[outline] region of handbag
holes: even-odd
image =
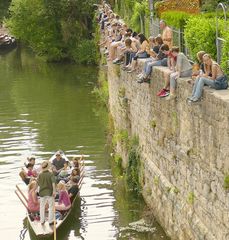
[[[216,90],[227,89],[228,87],[228,81],[227,74],[226,76],[225,74],[215,79],[215,88]]]

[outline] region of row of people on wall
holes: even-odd
[[[153,70],[155,66],[163,66],[169,68],[169,77],[165,80],[164,87],[158,91],[157,96],[160,97],[166,97],[168,100],[177,98],[176,97],[177,78],[191,78],[195,81],[189,81],[193,86],[193,90],[191,95],[187,100],[191,103],[199,101],[201,98],[204,86],[207,85],[214,89],[227,89],[228,85],[227,75],[223,71],[219,64],[207,53],[203,51],[197,52],[198,65],[192,65],[186,55],[181,52],[179,48],[173,45],[173,30],[168,26],[164,20],[160,20],[160,27],[162,34],[155,37],[152,36],[147,39],[144,34],[135,32],[130,28],[125,23],[120,17],[113,12],[109,4],[107,4],[104,0],[98,9],[98,21],[100,25],[101,33],[101,41],[99,45],[105,49],[104,53],[107,57],[107,61],[116,64],[121,65],[122,70],[131,73],[136,71],[136,67],[139,59],[145,59],[142,71],[137,77],[136,82],[141,83],[153,81],[151,77]]]

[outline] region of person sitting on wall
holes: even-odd
[[[227,76],[223,71],[217,62],[214,61],[209,54],[205,54],[203,57],[203,61],[205,65],[205,69],[212,69],[212,76],[209,76],[208,73],[202,74],[196,79],[191,96],[187,99],[189,103],[193,103],[199,101],[201,97],[204,85],[207,85],[214,89],[219,90],[228,88],[228,81]]]
[[[158,35],[155,39],[155,44],[153,48],[153,49],[150,50],[150,58],[145,61],[144,65],[143,72],[141,73],[137,76],[138,80],[137,81],[138,83],[142,83],[145,81],[147,81],[151,73],[153,65],[154,66],[164,66],[168,65],[164,63],[168,60],[164,60],[163,59],[167,57],[166,56],[163,51],[167,50],[168,49],[167,45],[164,45],[162,49],[161,48],[163,44],[163,41],[161,37],[159,36]]]
[[[169,100],[173,99],[176,97],[175,92],[177,81],[177,79],[181,77],[181,78],[186,77],[191,77],[192,75],[192,66],[189,61],[187,57],[183,53],[179,51],[179,47],[175,47],[174,45],[171,50],[172,55],[177,58],[176,64],[175,71],[170,74],[170,94],[168,98],[166,99]]]
[[[167,44],[162,44],[162,45],[157,56],[153,61],[147,62],[146,63],[144,67],[143,73],[141,77],[136,81],[139,83],[147,82],[148,81],[153,70],[153,67],[158,66],[167,66],[167,61],[168,63],[167,56],[165,53],[167,51],[169,51],[169,48]]]
[[[141,45],[140,44],[140,49],[136,52],[138,53],[132,53],[131,56],[131,64],[127,72],[130,73],[136,70],[137,60],[137,59],[142,58],[140,59],[149,57],[149,51],[150,47],[149,46],[149,42],[147,38],[146,38],[144,34],[140,33],[139,35],[138,33],[138,39]]]

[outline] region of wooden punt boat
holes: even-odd
[[[27,203],[27,199],[23,192],[21,190],[17,184],[16,186],[17,190],[15,192],[18,197],[25,207],[26,207],[27,211],[28,228],[32,230],[34,234],[38,237],[46,237],[50,236],[54,234],[54,231],[58,231],[58,230],[64,223],[67,219],[75,205],[78,201],[77,200],[80,196],[80,190],[82,186],[83,182],[84,174],[84,161],[82,160],[80,168],[80,179],[78,183],[78,186],[79,190],[76,196],[72,199],[71,200],[72,203],[70,208],[66,211],[62,212],[57,212],[56,210],[56,221],[54,225],[50,226],[48,222],[46,221],[44,225],[41,225],[40,221],[36,219],[36,215],[28,210]]]
[[[0,51],[5,51],[10,50],[16,47],[17,43],[15,38],[7,35],[0,35]]]

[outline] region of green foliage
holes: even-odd
[[[129,144],[129,135],[127,130],[117,130],[113,136],[112,143],[114,145],[115,145],[119,142],[122,146],[128,148]]]
[[[202,50],[208,53],[215,59],[216,59],[216,18],[204,18],[205,14],[200,16],[190,17],[187,22],[185,28],[184,35],[187,47],[190,49],[191,57],[192,59],[196,59],[196,53]],[[229,53],[229,36],[228,29],[224,25],[228,26],[228,21],[225,25],[224,20],[220,19],[219,22],[219,30],[220,36],[227,41],[223,44],[222,51],[222,59],[221,63],[222,67],[226,73],[229,73],[228,64],[229,56],[228,51]]]
[[[10,4],[11,0],[1,0],[0,3],[0,24],[3,20],[5,16],[6,18],[8,14],[8,8]]]
[[[172,193],[178,194],[180,191],[176,186],[174,188],[173,186],[170,190],[171,194]]]
[[[225,3],[228,1],[226,0],[203,0],[202,3],[202,8],[201,6],[202,11],[207,11],[207,12],[211,11],[215,11],[218,4],[219,3],[221,2],[222,3],[224,2]]]
[[[122,98],[125,97],[125,87],[120,87],[118,92],[118,96]]]
[[[216,56],[216,48],[215,44],[216,40],[216,26],[215,19],[207,19],[201,16],[197,16],[195,17],[189,18],[185,27],[184,34],[187,47],[190,49],[191,57],[192,59],[196,59],[196,55],[198,51],[202,50],[206,52],[211,54],[214,59]]]
[[[149,24],[148,26],[150,11],[149,13],[149,9],[148,0],[128,0],[124,1],[122,0],[118,0],[116,5],[115,6],[115,10],[119,15],[123,17],[125,21],[134,31],[139,32],[144,32],[142,33],[148,34],[149,30]]]
[[[115,155],[114,158],[115,163],[120,167],[121,167],[122,161],[122,157],[119,155]]]
[[[161,14],[161,18],[165,20],[166,21],[168,25],[178,28],[183,28],[185,25],[187,21],[187,20],[193,15],[182,11],[166,11]]]
[[[130,26],[138,32],[144,31],[144,16],[150,15],[149,14],[149,10],[148,1],[145,0],[140,2],[135,2],[133,9],[132,15],[130,21]],[[141,24],[142,21],[143,27]]]
[[[156,186],[159,184],[159,177],[158,176],[154,176],[153,181]]]
[[[82,40],[75,48],[73,54],[73,58],[75,61],[75,62],[83,64],[98,64],[99,58],[97,47],[94,40]]]
[[[223,43],[222,52],[222,54],[221,65],[225,72],[229,75],[229,33],[228,31],[224,31],[223,33],[222,31],[222,37],[227,41]]]
[[[12,33],[14,35],[22,41],[30,45],[37,54],[44,56],[49,60],[54,61],[59,61],[65,59],[74,60],[80,63],[79,57],[82,57],[82,48],[85,48],[86,54],[82,61],[84,63],[93,63],[97,62],[97,54],[93,51],[96,49],[91,41],[83,41],[84,38],[88,38],[92,27],[91,20],[93,11],[92,6],[95,0],[87,0],[83,1],[77,0],[47,0],[43,1],[37,0],[29,1],[31,0],[12,0],[10,8],[10,18],[6,22]]]
[[[141,190],[140,178],[141,176],[141,167],[140,156],[138,148],[138,138],[134,136],[133,141],[131,141],[129,154],[128,159],[128,165],[126,171],[126,178],[128,186],[131,190],[139,194]]]
[[[226,175],[224,178],[224,182],[223,186],[225,190],[229,190],[229,175]]]
[[[224,13],[220,11],[218,13],[215,11],[213,12],[203,12],[200,14],[206,18],[215,18],[217,16],[221,18],[224,18]],[[229,12],[226,13],[227,18],[229,18]]]
[[[105,71],[100,70],[99,73],[98,84],[99,85],[95,87],[92,92],[97,98],[102,105],[107,106],[108,106],[109,91],[108,88],[107,76]]]
[[[156,120],[152,120],[150,124],[150,126],[154,129],[155,129],[157,125]]]
[[[195,196],[193,192],[189,192],[187,200],[189,204],[193,204],[195,199]]]

